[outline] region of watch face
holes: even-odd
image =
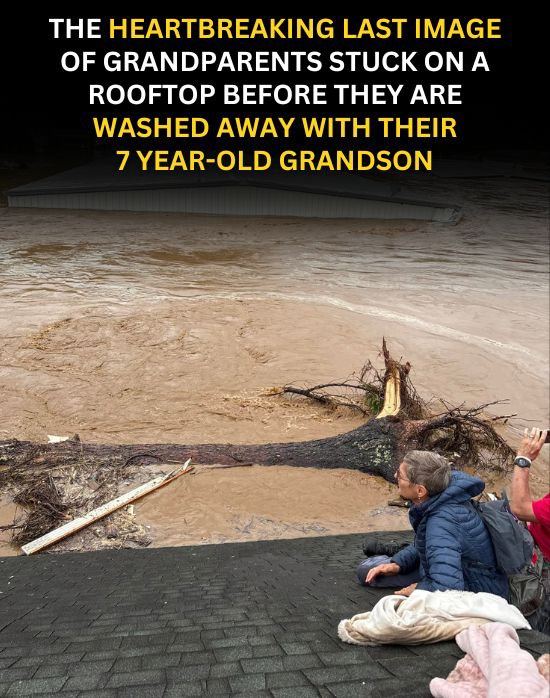
[[[526,467],[530,467],[531,463],[527,458],[519,457],[514,461],[517,466],[525,468]]]

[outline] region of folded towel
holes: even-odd
[[[478,593],[451,590],[431,592],[423,590],[415,590],[409,597],[390,595],[382,598],[370,612],[362,613],[341,621],[338,627],[338,636],[345,642],[362,645],[397,644],[415,644],[432,643],[453,638],[461,631],[471,625],[480,625],[491,621],[506,623],[516,629],[530,629],[530,625],[517,608],[509,604],[501,597],[484,592]]]

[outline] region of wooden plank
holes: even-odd
[[[71,521],[22,546],[22,551],[27,555],[37,552],[61,540],[128,504],[165,485],[182,475],[193,471],[189,458],[181,467],[165,475],[160,476],[106,503],[82,516]]]

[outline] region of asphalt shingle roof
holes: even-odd
[[[335,632],[340,619],[371,608],[384,592],[360,587],[354,580],[354,568],[362,556],[363,534],[145,550],[124,550],[89,553],[0,558],[0,695],[58,694],[72,696],[168,698],[172,696],[239,695],[299,698],[313,696],[407,696],[429,696],[428,681],[435,676],[446,676],[462,653],[454,642],[415,647],[396,646],[365,648],[342,643]],[[522,646],[537,656],[548,650],[549,637],[532,631],[521,631]]]

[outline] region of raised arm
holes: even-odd
[[[518,450],[517,457],[515,462],[511,486],[511,511],[521,520],[535,522],[537,518],[533,510],[533,501],[529,486],[530,465],[536,458],[539,454],[546,439],[547,431],[541,431],[537,429],[532,429],[530,433],[526,428],[524,437]]]

